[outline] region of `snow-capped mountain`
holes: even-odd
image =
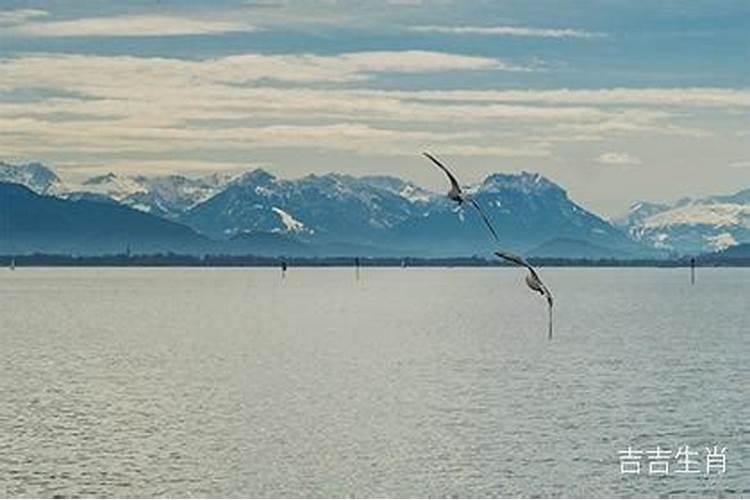
[[[712,196],[694,200],[685,198],[672,205],[636,204],[627,215],[617,222],[627,229],[632,238],[647,244],[655,248],[679,254],[695,254],[718,251],[746,242],[750,242],[750,188],[732,195]],[[643,206],[648,206],[649,210],[644,213]]]
[[[429,192],[403,180],[391,177],[356,177],[334,174],[320,176],[312,175],[296,180],[282,180],[260,169],[237,178],[219,194],[187,211],[180,221],[214,238],[232,238],[237,235],[262,232],[292,235],[305,242],[336,250],[341,244],[356,245],[373,253],[391,253],[417,255],[466,255],[491,252],[493,244],[475,211],[470,207],[458,209],[442,195]],[[572,202],[562,188],[538,174],[523,173],[519,175],[493,175],[470,190],[496,225],[506,245],[514,250],[523,251],[548,241],[563,238],[608,249],[609,253],[633,256],[643,249],[618,229]]]
[[[22,164],[11,164],[0,161],[0,182],[19,184],[27,187],[38,194],[58,194],[65,191],[66,188],[61,180],[53,171],[42,164],[37,162]]]
[[[384,177],[369,177],[357,178],[345,175],[331,174],[321,176],[310,175],[298,180],[280,179],[263,170],[259,169],[236,178],[219,194],[188,211],[180,220],[202,232],[214,237],[225,238],[252,232],[270,232],[291,233],[323,243],[352,241],[373,243],[380,235],[408,218],[429,199],[428,193],[413,185],[399,179]]]
[[[548,179],[538,174],[524,172],[518,175],[496,174],[487,177],[480,185],[467,189],[483,208],[498,231],[500,239],[505,247],[515,251],[525,253],[548,242],[559,240],[579,243],[566,246],[569,248],[594,245],[612,255],[630,257],[642,254],[644,249],[629,239],[625,233],[570,200],[562,188]],[[467,207],[455,214],[455,207],[440,197],[428,209],[397,227],[395,238],[408,248],[421,249],[426,252],[454,255],[464,255],[494,246],[476,212]]]
[[[132,195],[147,192],[146,188],[139,182],[129,177],[119,176],[113,173],[109,173],[105,175],[92,177],[82,182],[80,186],[80,192],[105,196],[119,202],[122,202]]]
[[[214,175],[198,178],[179,176],[127,176],[112,174],[93,177],[75,186],[65,185],[47,167],[40,167],[51,173],[46,184],[40,180],[43,176],[17,173],[17,169],[5,168],[18,181],[41,193],[48,192],[67,199],[99,203],[85,205],[119,204],[181,223],[217,241],[217,251],[243,252],[292,252],[322,255],[390,255],[443,256],[490,255],[495,246],[476,211],[469,205],[458,207],[441,193],[434,193],[399,178],[383,176],[355,177],[341,174],[311,175],[297,179],[281,179],[260,169],[237,176]],[[517,175],[491,174],[481,184],[466,188],[483,208],[497,229],[504,247],[517,252],[527,253],[535,249],[549,256],[579,257],[608,256],[636,257],[649,254],[647,247],[629,238],[626,233],[572,201],[561,187],[541,175],[525,172]],[[647,221],[659,211],[644,214],[642,208],[637,217]]]
[[[110,173],[105,175],[89,178],[68,192],[68,196],[84,197],[102,196],[144,212],[150,213],[171,219],[175,219],[185,211],[208,199],[227,185],[233,176],[216,174],[195,178],[191,178],[179,175],[151,176],[124,176]]]
[[[233,180],[234,175],[217,173],[195,178],[178,175],[146,176],[141,175],[129,176],[112,173],[91,177],[79,183],[63,182],[53,170],[40,163],[14,164],[0,162],[0,182],[20,184],[39,194],[46,194],[74,200],[80,200],[119,203],[141,211],[171,219],[175,219],[185,211],[217,194]]]

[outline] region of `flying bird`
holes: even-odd
[[[428,152],[424,152],[423,154],[445,173],[449,180],[451,185],[451,187],[447,195],[450,200],[457,202],[460,207],[464,203],[469,203],[476,209],[490,232],[494,236],[495,241],[499,242],[499,238],[488,217],[477,202],[464,192],[461,188],[455,176],[436,158]]]
[[[526,268],[529,272],[525,279],[526,284],[529,288],[543,296],[546,300],[548,305],[549,324],[548,329],[548,338],[552,339],[552,319],[553,297],[550,291],[542,281],[535,269],[522,257],[506,252],[496,251],[494,254],[503,259],[511,262],[519,266]]]

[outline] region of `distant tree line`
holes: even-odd
[[[510,265],[498,259],[476,256],[466,257],[426,258],[404,257],[360,257],[352,256],[330,257],[279,257],[248,255],[208,255],[200,256],[169,253],[130,255],[126,254],[85,256],[50,254],[33,254],[13,256],[7,255],[0,256],[0,266],[35,267],[277,267],[284,263],[290,267],[350,267],[358,264],[363,267],[502,267]],[[657,259],[582,259],[560,258],[530,258],[531,263],[539,266],[558,267],[691,267],[691,258]],[[696,267],[750,267],[750,257],[725,258],[715,255],[696,258],[694,262]]]

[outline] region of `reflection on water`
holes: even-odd
[[[523,273],[516,269],[364,269],[357,283],[353,269],[291,269],[283,281],[277,269],[34,269],[0,270],[0,496],[514,496],[746,496],[750,495],[749,367],[750,270],[701,269],[692,288],[687,270],[613,269],[543,269],[544,276],[556,295],[556,335],[547,342],[545,303],[521,284]],[[686,444],[699,450],[715,444],[728,447],[727,475],[621,476],[617,452],[626,448],[675,448]]]

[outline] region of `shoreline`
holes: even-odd
[[[496,259],[487,259],[479,257],[433,258],[357,257],[353,256],[335,257],[275,257],[253,256],[197,256],[170,254],[156,254],[154,255],[116,255],[94,256],[38,255],[0,256],[0,267],[10,268],[35,267],[95,267],[128,268],[132,267],[149,268],[196,268],[205,267],[238,268],[252,267],[265,268],[277,268],[284,264],[289,267],[323,268],[327,267],[346,268],[358,267],[409,268],[420,267],[431,268],[516,267]],[[630,260],[602,259],[528,258],[533,265],[544,267],[607,268],[691,268],[691,258],[665,260],[653,259],[636,259]],[[750,259],[705,259],[696,258],[695,268],[720,267],[738,268],[750,267]]]

